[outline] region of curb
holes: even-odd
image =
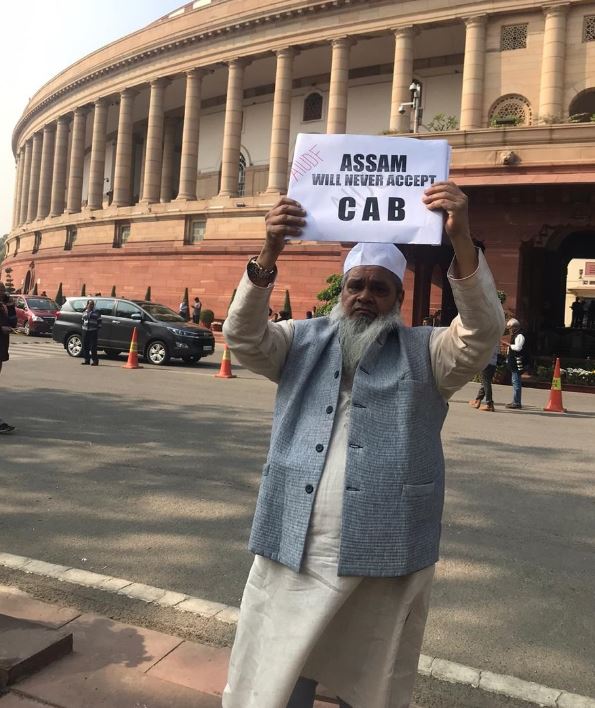
[[[132,581],[7,553],[0,553],[0,566],[32,574],[44,576],[135,599],[160,606],[194,614],[206,619],[213,619],[232,625],[238,624],[239,608]],[[498,674],[442,659],[421,654],[419,659],[418,674],[445,682],[460,684],[523,701],[547,708],[595,708],[595,699],[548,687],[511,676]]]

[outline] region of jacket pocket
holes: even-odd
[[[435,487],[435,482],[423,484],[403,484],[402,492],[402,496],[407,497],[421,497],[426,496],[433,495]]]

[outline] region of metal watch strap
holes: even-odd
[[[274,281],[277,274],[277,267],[275,266],[271,269],[263,268],[257,261],[257,257],[254,257],[249,260],[247,269],[250,279],[259,283],[268,284]]]

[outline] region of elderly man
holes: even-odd
[[[453,182],[442,182],[425,191],[426,207],[445,210],[445,228],[456,253],[449,275],[460,314],[448,328],[406,327],[399,320],[406,260],[393,244],[359,244],[347,255],[341,298],[330,317],[270,324],[267,320],[269,300],[286,236],[298,236],[307,216],[297,202],[284,197],[266,216],[266,238],[260,255],[249,262],[224,327],[226,340],[242,364],[278,383],[270,449],[262,478],[250,542],[255,558],[246,586],[223,701],[223,708],[311,708],[318,681],[340,697],[340,706],[357,708],[405,708],[410,702],[424,630],[439,542],[444,490],[444,466],[440,436],[449,397],[486,365],[504,327],[503,316],[494,283],[483,256],[474,248],[469,231],[466,197]]]

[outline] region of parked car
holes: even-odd
[[[15,307],[17,318],[17,327],[22,329],[27,336],[39,334],[51,334],[59,307],[54,301],[47,297],[30,295],[18,295],[12,296],[15,303]]]
[[[186,321],[172,310],[163,305],[147,301],[94,297],[96,309],[102,316],[102,323],[98,337],[98,348],[104,351],[108,357],[114,358],[129,350],[133,329],[138,329],[138,351],[150,364],[165,365],[172,358],[178,358],[187,363],[194,363],[214,353],[215,342],[212,331]],[[77,357],[82,353],[82,316],[88,297],[68,297],[58,313],[53,332],[53,339],[62,344],[70,356]]]

